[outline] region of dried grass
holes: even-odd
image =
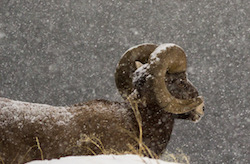
[[[177,152],[175,153],[171,153],[167,152],[167,151],[162,154],[161,159],[165,161],[172,162],[180,163],[185,164],[190,164],[190,159],[186,154],[185,155],[181,149],[177,149]]]
[[[18,161],[18,164],[23,163],[23,162],[27,156],[31,151],[33,148],[37,148],[40,152],[41,156],[41,160],[44,160],[43,152],[40,146],[40,143],[38,137],[36,137],[36,145],[31,146],[25,154],[22,159],[23,160]],[[14,160],[13,163],[15,160],[14,158]]]
[[[0,155],[0,160],[2,164],[5,164],[2,158],[1,157]]]

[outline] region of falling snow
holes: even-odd
[[[122,101],[115,86],[114,77],[115,67],[122,54],[130,47],[143,43],[174,43],[181,46],[187,54],[188,66],[187,75],[205,99],[205,115],[202,121],[195,125],[185,121],[177,121],[167,150],[173,152],[178,148],[189,156],[192,163],[250,163],[250,132],[249,125],[250,87],[249,83],[250,75],[250,59],[249,55],[250,49],[249,26],[250,5],[249,0],[205,1],[198,0],[186,1],[175,1],[167,0],[154,1],[150,0],[128,1],[101,1],[63,0],[59,1],[51,0],[22,1],[18,0],[1,0],[0,11],[0,96],[22,101],[41,103],[64,106],[99,98]]]

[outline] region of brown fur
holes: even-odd
[[[21,120],[25,122],[15,122],[15,124],[9,124],[6,126],[0,126],[0,157],[4,160],[6,164],[13,162],[14,163],[22,163],[36,159],[41,159],[40,151],[35,146],[30,152],[26,153],[31,147],[37,144],[35,138],[38,137],[45,159],[57,158],[70,155],[93,155],[93,152],[100,154],[104,153],[95,145],[90,141],[85,140],[87,136],[93,136],[99,139],[105,150],[115,150],[120,152],[131,151],[128,145],[132,145],[136,148],[138,144],[134,137],[139,137],[138,126],[132,110],[127,104],[123,103],[111,102],[104,100],[96,100],[85,103],[76,105],[68,108],[69,112],[74,114],[74,116],[67,125],[59,125],[55,124],[56,121],[50,115],[42,121],[29,122],[26,120]],[[139,107],[142,118],[143,141],[155,154],[160,155],[166,147],[170,137],[174,121],[173,115],[162,110],[151,108]],[[0,99],[0,103],[4,100],[10,103],[13,100],[4,99]],[[23,128],[18,127],[20,123],[24,124]],[[26,157],[23,156],[27,153]],[[5,120],[0,120],[1,122]]]
[[[52,117],[45,118],[41,123],[37,120],[33,122],[20,122],[25,125],[21,128],[19,126],[20,121],[13,124],[9,124],[6,126],[0,126],[0,157],[7,163],[14,163],[21,162],[21,163],[36,159],[40,159],[41,157],[39,150],[35,148],[24,157],[30,147],[37,144],[35,138],[38,137],[42,149],[44,153],[44,157],[47,159],[56,158],[69,155],[94,155],[87,147],[91,149],[98,154],[103,153],[95,146],[90,142],[84,142],[85,136],[94,136],[99,139],[100,139],[106,150],[113,149],[120,151],[128,150],[125,143],[131,143],[132,145],[136,143],[132,138],[121,130],[123,128],[133,131],[134,126],[134,122],[130,116],[131,113],[124,108],[124,105],[117,103],[113,103],[103,100],[95,100],[79,106],[70,107],[68,111],[75,114],[68,125],[58,125],[53,122],[57,121],[50,118]]]

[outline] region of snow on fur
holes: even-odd
[[[60,126],[60,125],[64,125],[68,124],[73,116],[73,114],[68,111],[69,107],[57,107],[44,104],[30,103],[26,102],[16,101],[4,98],[0,98],[0,108],[1,110],[0,117],[1,123],[0,121],[0,126],[7,126],[8,124],[17,123],[19,124],[20,128],[24,125],[22,125],[23,120],[33,123],[36,122],[40,122],[38,123],[43,124],[47,121],[45,119],[51,118],[57,122],[53,122]]]

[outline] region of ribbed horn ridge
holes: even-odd
[[[126,100],[129,95],[134,91],[134,87],[132,82],[133,74],[137,68],[136,67],[135,61],[139,61],[144,64],[148,62],[149,57],[152,52],[156,49],[157,45],[148,43],[144,44],[142,44],[131,48],[124,53],[121,58],[116,68],[115,77],[115,79],[116,85],[122,97]]]
[[[147,91],[146,98],[148,102],[154,104],[163,109],[171,113],[178,114],[185,113],[190,111],[194,109],[202,103],[203,103],[203,99],[199,96],[195,98],[189,99],[178,99],[171,95],[166,86],[165,79],[166,73],[180,73],[186,71],[187,65],[186,56],[182,48],[174,44],[162,44],[155,49],[151,54],[148,61],[149,65],[148,71],[149,75],[147,79]]]

